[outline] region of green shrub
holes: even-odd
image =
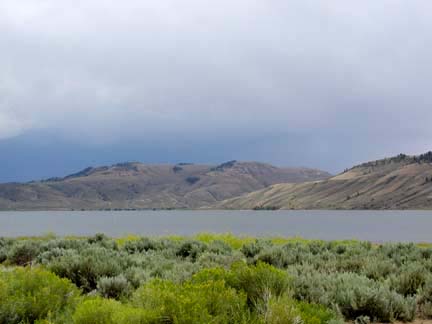
[[[232,281],[231,276],[232,278],[232,272],[223,268],[219,267],[215,268],[207,268],[203,269],[197,273],[192,276],[191,281],[193,283],[199,284],[214,281],[223,281],[227,283],[229,285],[230,281]]]
[[[8,260],[10,264],[22,266],[29,265],[32,261],[36,259],[36,258],[40,252],[40,243],[33,241],[18,241],[13,245],[9,251],[8,256]]]
[[[54,249],[70,249],[79,251],[85,248],[88,248],[90,245],[87,240],[83,239],[67,239],[57,238],[50,240],[46,241],[41,244],[41,250],[44,251],[50,251]]]
[[[323,274],[317,272],[303,273],[294,274],[293,288],[294,286],[294,295],[297,299],[320,304],[333,308],[341,313],[346,319],[354,319],[361,315],[368,316],[375,320],[388,322],[396,320],[409,321],[413,319],[415,314],[415,299],[410,297],[406,298],[396,292],[391,290],[383,283],[373,281],[364,276],[351,273],[345,273]]]
[[[138,240],[132,241],[128,241],[123,245],[123,249],[129,253],[133,254],[134,253],[141,253],[146,252],[150,250],[158,250],[159,248],[159,243],[154,240],[150,239],[146,237],[143,237]]]
[[[311,260],[319,262],[319,258],[324,258],[327,263],[331,257],[335,257],[325,249],[318,259],[310,250],[310,246],[299,243],[289,243],[281,247],[281,246],[268,247],[264,249],[258,254],[254,257],[258,261],[264,262],[279,268],[286,268],[290,265],[299,264],[311,261]]]
[[[407,244],[399,243],[387,243],[382,245],[378,247],[381,256],[389,259],[398,266],[401,266],[410,262],[415,261],[422,258],[421,254],[421,250],[412,243]]]
[[[79,290],[72,284],[68,280],[59,278],[54,274],[39,268],[17,268],[13,269],[0,269],[0,323],[8,324],[32,322],[39,319],[53,318],[73,307],[75,304],[79,295]]]
[[[304,324],[322,324],[330,322],[332,320],[337,320],[338,318],[337,314],[333,311],[321,305],[308,303],[304,302],[296,302],[296,306],[299,311]]]
[[[118,250],[119,248],[116,241],[112,239],[111,239],[104,234],[102,233],[98,233],[93,236],[88,238],[87,241],[90,245],[99,246],[107,249],[114,250]]]
[[[135,291],[133,298],[133,305],[145,309],[152,309],[156,311],[162,319],[169,323],[187,324],[192,323],[240,323],[246,312],[246,297],[242,294],[237,292],[233,289],[226,286],[224,281],[211,281],[200,283],[189,282],[184,284],[175,284],[169,281],[158,280],[154,280]]]
[[[139,309],[131,306],[121,304],[121,303],[113,300],[98,298],[93,298],[85,301],[77,306],[75,313],[73,315],[74,324],[145,324],[160,323],[156,314],[150,310]]]
[[[159,277],[177,283],[182,283],[190,279],[194,273],[198,272],[200,270],[200,266],[196,263],[188,262],[179,262],[173,264],[172,268],[167,271],[166,271]]]
[[[141,280],[141,283],[146,282],[148,279],[155,278],[169,279],[178,282],[182,282],[189,279],[192,275],[200,269],[200,265],[187,258],[185,259],[176,257],[174,253],[171,257],[165,257],[162,253],[153,251],[143,254],[136,254],[130,255],[130,264],[128,268],[125,269],[125,275],[128,279],[132,276],[135,281],[134,286],[137,282],[136,279]],[[133,273],[129,273],[129,267],[133,268]]]
[[[13,239],[8,238],[4,237],[0,237],[0,248],[6,247],[12,245],[14,241],[13,240]]]
[[[103,233],[96,233],[94,236],[88,237],[87,241],[91,244],[95,244],[100,243],[105,241],[109,241],[109,238]]]
[[[220,267],[229,268],[235,263],[243,261],[244,259],[243,255],[239,251],[234,251],[230,254],[219,254],[211,252],[203,252],[196,261],[200,268],[209,268]]]
[[[363,269],[361,272],[369,278],[374,280],[378,280],[386,278],[390,275],[395,273],[398,271],[398,267],[390,260],[386,260],[378,257],[368,258],[365,260],[361,260],[363,263]]]
[[[268,248],[272,246],[272,245],[271,241],[258,239],[253,242],[247,243],[242,246],[241,251],[244,255],[245,257],[249,258],[253,258],[260,253],[263,249]]]
[[[128,241],[124,244],[122,248],[126,251],[131,254],[136,253],[141,253],[149,251],[158,251],[160,250],[172,248],[173,244],[174,243],[166,240],[160,240],[152,239],[145,237],[144,237],[137,240],[132,241]]]
[[[99,294],[103,297],[108,298],[119,299],[123,297],[127,297],[131,292],[131,286],[126,278],[122,274],[115,277],[102,277],[98,280],[97,285],[97,290]]]
[[[390,284],[397,292],[406,296],[412,295],[416,294],[418,289],[422,287],[425,283],[426,279],[429,274],[426,268],[417,262],[415,262],[401,267],[398,274],[390,276]]]
[[[68,278],[86,293],[119,299],[127,304],[111,303],[96,309],[118,305],[121,309],[112,314],[141,314],[135,306],[128,305],[127,299],[134,289],[147,289],[164,298],[158,304],[163,310],[158,310],[159,320],[174,320],[174,315],[185,321],[195,319],[199,322],[210,320],[220,323],[234,321],[233,317],[220,317],[210,307],[226,294],[244,298],[247,304],[235,321],[249,323],[294,322],[298,313],[304,324],[331,323],[340,322],[340,318],[331,314],[341,314],[348,320],[366,321],[369,316],[371,321],[409,320],[413,318],[417,301],[417,310],[423,317],[432,317],[432,247],[412,244],[386,244],[380,245],[357,241],[329,242],[277,238],[269,240],[235,236],[231,234],[216,234],[202,233],[189,240],[181,237],[159,238],[132,237],[114,240],[100,234],[89,238],[73,238],[67,239],[52,237],[21,239],[0,239],[0,261],[5,265],[43,265],[62,277]],[[73,307],[40,319],[40,323],[70,324],[73,318],[69,313]],[[184,314],[188,304],[185,300],[194,301],[205,310],[204,315]],[[164,282],[170,281],[173,286],[163,293],[151,285],[153,278],[160,278]],[[198,287],[213,296],[211,301],[197,291]],[[3,291],[7,291],[4,279],[0,284]],[[121,322],[126,320],[117,317],[109,320]],[[185,299],[177,304],[176,295]],[[223,288],[214,288],[215,283],[222,284]],[[223,314],[226,310],[221,306],[217,306]],[[28,307],[17,303],[16,308]],[[135,293],[133,303],[138,306]],[[7,299],[6,295],[0,293],[1,298]],[[219,293],[211,293],[212,289]]]
[[[7,249],[3,247],[0,247],[0,264],[7,260]]]
[[[284,271],[277,269],[272,266],[263,263],[259,263],[255,266],[249,266],[243,262],[234,263],[230,271],[222,268],[204,269],[192,277],[192,282],[197,283],[202,283],[214,281],[224,281],[228,286],[246,294],[249,306],[253,308],[261,307],[262,303],[267,303],[271,297],[281,297],[285,295],[289,295],[289,290],[290,278]]]
[[[417,300],[418,308],[419,311],[422,316],[426,318],[432,318],[432,276],[430,275],[429,275],[426,280],[424,285],[423,286],[418,292]]]
[[[37,262],[41,264],[47,264],[57,258],[59,258],[68,253],[76,253],[76,251],[72,250],[64,249],[56,247],[49,250],[40,253],[36,259]]]
[[[296,257],[291,254],[281,247],[271,247],[273,248],[268,248],[260,251],[256,256],[255,254],[255,260],[274,266],[278,268],[287,268],[291,264],[297,263]]]
[[[223,241],[219,240],[214,240],[208,244],[208,252],[220,255],[228,255],[232,254],[233,250],[232,247]]]
[[[193,241],[189,240],[182,243],[179,247],[176,253],[176,255],[184,258],[190,257],[192,260],[196,260],[199,255],[200,254],[206,250],[206,246],[205,244],[200,242],[201,241]]]
[[[114,277],[119,275],[130,265],[130,261],[126,254],[101,247],[96,246],[85,249],[79,253],[73,250],[65,250],[63,254],[59,257],[54,259],[46,264],[49,269],[61,277],[64,277],[69,279],[75,284],[86,292],[88,292],[97,288],[97,281],[102,277]]]
[[[265,306],[263,310],[260,311],[261,317],[264,323],[269,324],[301,324],[305,323],[302,318],[301,313],[292,300],[285,296],[283,297],[271,297],[268,302]]]
[[[124,275],[128,282],[131,284],[132,288],[136,289],[137,288],[145,283],[151,278],[149,272],[142,268],[137,266],[132,266],[134,267],[130,267],[125,270]]]
[[[243,263],[237,263],[232,266],[231,273],[227,279],[227,284],[238,290],[245,292],[248,298],[248,302],[251,304],[256,304],[263,300],[267,300],[269,296],[279,297],[288,293],[288,291],[290,280],[286,272],[275,268],[273,266],[263,263],[259,263],[255,266],[248,266]]]
[[[194,176],[190,176],[185,179],[187,183],[190,183],[188,184],[192,185],[196,183],[200,180],[200,177]]]

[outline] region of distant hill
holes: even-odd
[[[402,154],[394,157],[365,163],[354,167],[336,176],[325,180],[308,182],[299,184],[276,184],[258,191],[224,201],[213,206],[215,208],[242,209],[383,209],[432,209],[432,151],[418,156],[410,156]]]
[[[122,163],[110,166],[90,167],[71,175],[61,178],[55,178],[27,183],[12,183],[0,184],[0,210],[51,210],[74,209],[125,209],[148,208],[197,208],[213,204],[219,201],[242,195],[246,193],[261,189],[273,184],[290,182],[295,183],[327,178],[331,175],[323,171],[305,168],[278,168],[268,164],[253,162],[244,162],[231,161],[218,165],[196,165],[188,163],[182,163],[175,165],[148,165],[136,162]]]

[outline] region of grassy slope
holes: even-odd
[[[426,181],[426,178],[432,179],[432,164],[428,161],[419,161],[413,157],[395,158],[381,160],[363,164],[326,180],[295,184],[276,184],[264,189],[218,203],[214,207],[218,208],[241,209],[251,209],[257,207],[273,207],[285,209],[432,209],[432,181]]]

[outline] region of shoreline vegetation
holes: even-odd
[[[415,320],[432,318],[432,244],[394,243],[377,244],[363,241],[327,241],[277,237],[271,238],[242,237],[229,234],[200,233],[192,237],[175,236],[153,237],[127,236],[114,239],[99,233],[91,237],[58,237],[53,234],[38,237],[0,238],[0,323],[76,324],[195,323],[334,324],[351,321],[360,324],[375,322],[411,322]]]

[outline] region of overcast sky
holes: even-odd
[[[0,0],[0,181],[21,181],[46,176],[62,175],[85,166],[131,160],[155,163],[186,161],[217,163],[231,159],[263,161],[286,166],[309,166],[337,172],[355,163],[403,152],[411,154],[430,150],[432,146],[432,2],[411,0],[314,1],[302,0],[147,0]]]

